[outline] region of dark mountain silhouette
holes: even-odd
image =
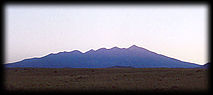
[[[102,48],[99,49],[95,51],[96,50],[90,50],[84,53],[80,52],[81,51],[76,50],[69,52],[60,52],[56,54],[50,54],[46,56],[39,58],[35,58],[27,59],[17,62],[4,65],[7,67],[24,67],[45,68],[104,68],[116,66],[124,67],[143,68],[193,68],[200,67],[200,65],[195,64],[187,62],[185,62],[156,53],[148,50],[144,48],[134,45],[128,48],[122,48],[114,47],[110,49]]]

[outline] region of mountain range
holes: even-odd
[[[182,61],[153,52],[148,50],[144,48],[134,45],[128,48],[122,48],[114,47],[110,49],[102,48],[95,50],[92,49],[84,53],[80,52],[81,51],[76,50],[69,52],[60,52],[56,54],[51,53],[43,57],[37,58],[26,59],[21,61],[7,64],[5,64],[5,67],[23,67],[44,68],[108,68],[113,67],[111,68],[120,67],[143,68],[196,68],[202,66],[197,64]]]

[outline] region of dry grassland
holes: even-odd
[[[157,68],[98,68],[94,69],[82,68],[65,68],[61,69],[39,68],[41,69],[35,68],[6,68],[5,71],[5,86],[6,90],[11,91],[22,90],[31,91],[54,90],[71,90],[88,91],[92,90],[99,91],[105,91],[109,90],[111,91],[118,90],[122,91],[126,90],[131,91],[151,90],[160,91],[175,91],[173,90],[182,91],[204,91],[208,90],[208,69],[179,69]]]

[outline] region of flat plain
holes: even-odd
[[[53,91],[51,90],[58,91],[73,91],[71,90],[80,91],[144,91],[149,90],[160,91],[207,91],[209,86],[208,85],[208,69],[195,69],[173,68],[60,68],[56,69],[50,68],[5,68],[5,89],[8,91],[17,91],[21,90],[26,91]]]

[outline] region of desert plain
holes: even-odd
[[[198,68],[194,69],[180,68],[5,68],[4,80],[5,89],[8,91],[67,91],[207,91],[209,87],[208,84],[209,82],[208,69],[202,69]]]

